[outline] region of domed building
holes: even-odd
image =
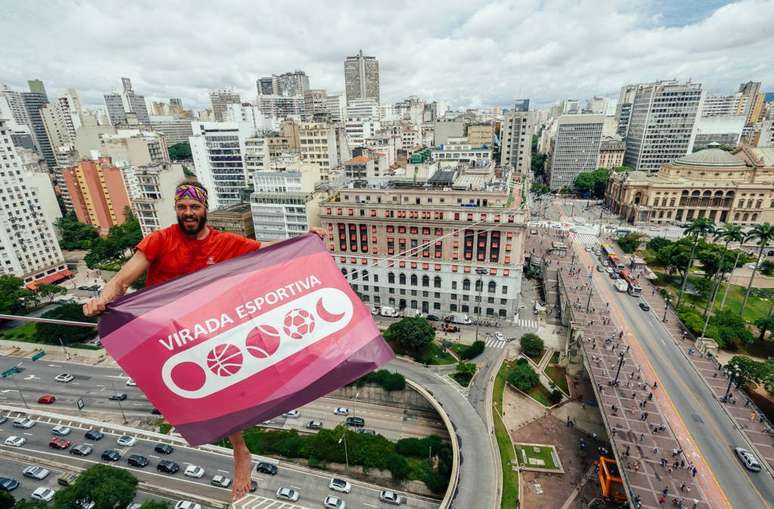
[[[615,173],[610,176],[605,196],[605,203],[629,223],[681,224],[696,218],[707,217],[718,223],[732,223],[746,225],[774,221],[774,148],[758,148],[743,146],[730,152],[716,148],[709,148],[684,156],[664,165],[654,174],[638,171]]]

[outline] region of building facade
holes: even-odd
[[[133,124],[138,124],[150,126],[150,119],[144,96],[135,94],[131,82],[129,78],[122,77],[122,93],[105,94],[104,98],[111,125],[116,126],[123,126]]]
[[[45,124],[40,110],[49,103],[48,99],[46,95],[39,92],[29,92],[22,92],[21,96],[24,103],[27,118],[30,120],[30,128],[34,145],[39,154],[44,158],[50,169],[56,167],[56,160],[52,146],[45,128]]]
[[[580,114],[559,116],[553,150],[547,163],[548,177],[548,184],[551,190],[558,190],[566,187],[571,189],[577,175],[582,172],[594,171],[597,167],[602,136],[603,126],[605,119],[604,115]]]
[[[597,163],[597,167],[610,169],[622,166],[625,152],[625,143],[622,139],[615,137],[607,137],[603,136],[600,143],[599,156]]]
[[[531,168],[531,160],[532,142],[531,137],[534,126],[534,112],[526,111],[514,111],[505,116],[501,129],[501,138],[500,165],[503,166],[513,167],[517,173],[528,173]]]
[[[219,209],[213,212],[208,215],[208,226],[212,227],[218,230],[237,234],[249,238],[254,239],[255,235],[251,210],[251,205],[247,203],[242,203]]]
[[[344,189],[322,204],[320,219],[328,234],[328,247],[353,288],[367,304],[417,310],[441,316],[455,312],[507,319],[513,318],[518,310],[523,260],[524,218],[522,211],[506,207],[508,192],[466,192],[436,191],[422,188]],[[477,305],[477,297],[481,297],[481,305]]]
[[[143,166],[135,169],[133,175],[137,182],[137,193],[130,198],[133,211],[139,222],[143,236],[147,235],[154,231],[177,223],[174,200],[174,193],[177,185],[184,181],[185,177],[182,165],[162,163]]]
[[[484,146],[491,147],[494,142],[495,131],[493,122],[489,122],[485,123],[469,124],[466,129],[466,134],[469,144],[475,146]]]
[[[755,148],[744,146],[731,153],[718,149],[706,149],[686,156],[664,165],[656,175],[643,172],[624,172],[611,174],[605,196],[606,204],[628,222],[634,223],[681,224],[696,218],[706,217],[717,223],[732,223],[746,226],[766,222],[774,222],[774,148]]]
[[[347,57],[344,63],[345,85],[345,93],[347,102],[357,99],[372,99],[379,103],[380,99],[379,70],[379,65],[377,59],[371,56],[364,56],[361,49],[358,54],[359,55]]]
[[[314,115],[319,115],[328,113],[326,106],[327,91],[323,89],[312,89],[304,91],[304,112],[307,117],[314,117]]]
[[[301,158],[307,162],[317,164],[320,170],[320,178],[323,180],[328,180],[330,176],[330,172],[338,166],[340,162],[338,156],[336,137],[335,129],[328,123],[314,122],[302,122],[299,126],[299,142]]]
[[[181,143],[187,143],[192,134],[192,128],[191,121],[187,119],[181,119],[170,116],[153,116],[150,121],[152,129],[164,135],[167,145],[170,146]]]
[[[194,170],[198,179],[209,191],[209,211],[241,203],[241,192],[247,185],[246,173],[244,165],[245,143],[246,138],[253,137],[255,133],[242,124],[230,122],[194,122],[192,125],[193,135],[190,139],[190,143],[194,165]]]
[[[214,120],[220,122],[224,121],[226,109],[228,104],[240,104],[242,103],[240,95],[232,90],[226,89],[221,89],[217,90],[213,90],[209,92]]]
[[[80,222],[93,225],[97,228],[102,236],[107,235],[110,227],[122,224],[126,221],[126,209],[131,206],[122,171],[114,165],[109,157],[101,157],[97,160],[82,160],[75,166],[63,169],[63,176],[76,216]]]

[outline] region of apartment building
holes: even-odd
[[[301,157],[304,161],[317,164],[320,169],[320,176],[322,180],[328,180],[332,169],[336,168],[339,164],[335,129],[329,123],[315,122],[302,122],[298,127],[298,132],[300,151]]]
[[[251,210],[251,205],[248,203],[242,203],[220,209],[208,214],[208,225],[218,230],[232,233],[253,239],[255,238],[254,228]]]
[[[600,143],[599,154],[597,163],[597,167],[610,169],[622,166],[625,152],[625,141],[617,137],[607,137],[603,135]]]
[[[181,164],[159,163],[137,167],[133,172],[133,177],[136,181],[136,194],[130,197],[132,209],[139,222],[143,236],[147,235],[156,230],[175,224],[177,221],[174,203],[174,193],[177,185],[185,180],[185,175]]]
[[[572,114],[559,116],[553,148],[547,165],[548,175],[548,184],[551,190],[558,190],[566,187],[571,188],[577,175],[582,172],[592,171],[597,168],[605,116],[589,114]]]
[[[94,225],[104,237],[111,227],[122,224],[126,221],[126,209],[130,207],[130,201],[122,171],[114,165],[109,157],[101,157],[96,160],[82,160],[75,166],[63,169],[63,178],[69,194],[77,218],[82,223]]]
[[[529,172],[531,168],[531,149],[532,147],[531,138],[534,127],[535,116],[534,112],[526,111],[513,111],[506,115],[503,121],[501,129],[501,139],[500,166],[505,167],[513,167],[517,174]]]

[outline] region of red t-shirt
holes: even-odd
[[[150,263],[146,277],[146,287],[158,284],[182,275],[191,273],[210,265],[237,257],[260,248],[261,242],[227,232],[223,232],[210,228],[207,237],[201,240],[194,239],[184,234],[176,223],[163,229],[155,231],[147,236],[137,245],[137,249],[143,252]]]

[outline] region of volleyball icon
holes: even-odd
[[[221,344],[214,347],[207,355],[207,366],[216,375],[225,377],[234,375],[241,369],[243,361],[243,356],[240,350],[237,346],[230,344]]]
[[[278,349],[280,342],[280,338],[279,331],[275,328],[269,325],[264,324],[250,330],[245,343],[247,351],[254,357],[259,358],[266,358],[274,354]]]
[[[309,312],[298,308],[296,308],[291,310],[285,315],[283,323],[284,332],[290,337],[294,339],[301,339],[306,335],[310,333],[314,330],[315,324],[314,319]]]

